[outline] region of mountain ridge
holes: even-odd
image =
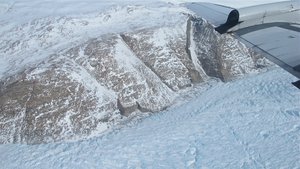
[[[249,73],[258,73],[262,67],[267,67],[270,63],[260,56],[254,53],[229,35],[219,35],[205,20],[176,12],[171,15],[176,18],[171,24],[161,25],[157,27],[144,28],[128,32],[103,34],[69,46],[44,58],[39,64],[34,64],[17,74],[1,80],[0,95],[1,118],[0,125],[0,143],[22,143],[33,144],[90,137],[95,132],[99,134],[120,123],[134,112],[158,112],[170,106],[180,91],[213,78],[218,78],[225,82]],[[45,31],[49,30],[46,21],[43,25]],[[57,25],[63,29],[69,25],[68,21],[66,25]],[[16,49],[10,49],[16,52],[23,50]],[[6,48],[0,48],[5,53]],[[75,37],[71,33],[70,38]],[[16,46],[24,44],[20,42]]]

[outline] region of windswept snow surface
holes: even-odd
[[[252,76],[229,83],[214,82],[213,87],[206,88],[199,93],[194,92],[187,98],[182,98],[185,102],[172,107],[164,112],[155,114],[145,119],[102,137],[77,142],[44,144],[40,145],[0,145],[0,166],[5,169],[16,168],[73,168],[123,168],[223,168],[300,168],[300,91],[286,82],[295,80],[295,78],[281,69],[277,68],[266,73]]]
[[[252,76],[229,83],[213,82],[212,87],[199,87],[203,90],[193,92],[186,97],[179,99],[178,104],[163,112],[155,114],[138,122],[133,122],[127,126],[101,137],[75,142],[34,145],[26,145],[12,144],[0,145],[0,168],[8,169],[13,168],[73,168],[183,168],[300,168],[300,92],[288,82],[296,80],[293,76],[278,68],[264,74]],[[13,54],[5,52],[0,53],[0,78],[25,66],[41,60],[73,43],[108,33],[119,33],[130,30],[151,27],[158,25],[177,22],[181,17],[175,14],[186,11],[179,3],[191,0],[165,0],[161,1],[117,0],[87,0],[83,2],[78,0],[54,0],[50,1],[30,0],[0,0],[0,49],[4,49],[6,43],[18,46],[18,40],[24,40],[24,46],[26,50],[17,48]],[[253,5],[260,3],[275,2],[280,0],[249,1],[231,0],[214,0],[210,2],[237,7]],[[39,24],[48,20],[57,30],[53,29],[46,42],[40,41],[38,29],[44,26]],[[66,25],[66,29],[59,29]]]

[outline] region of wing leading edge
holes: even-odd
[[[295,0],[293,1],[287,1],[261,5],[237,9],[213,4],[203,3],[188,3],[186,6],[196,14],[211,23],[215,26],[215,30],[222,34],[225,33],[232,33],[249,47],[252,48],[261,53],[273,62],[300,79],[300,0]],[[300,81],[293,83],[293,84],[300,89]]]

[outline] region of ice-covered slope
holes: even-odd
[[[128,32],[138,30],[145,28],[169,26],[173,25],[180,21],[179,13],[189,13],[186,9],[181,7],[179,3],[185,1],[175,0],[156,1],[156,0],[143,2],[136,0],[127,0],[121,1],[117,0],[100,2],[93,0],[82,2],[78,0],[53,1],[27,0],[14,1],[8,0],[4,0],[0,2],[0,57],[0,78],[11,75],[33,64],[41,61],[58,51],[92,38],[109,33],[117,33]],[[225,4],[231,6],[244,6],[262,3],[279,1],[278,0],[252,1],[250,2],[236,3],[232,0],[224,0],[220,1],[216,0],[220,4]]]
[[[45,168],[118,168],[122,169],[131,168],[238,168],[265,168],[269,169],[278,168],[300,168],[300,94],[298,90],[285,81],[294,81],[296,79],[279,68],[266,73],[252,76],[229,83],[215,82],[209,88],[197,89],[196,92],[189,93],[188,97],[182,98],[183,102],[178,99],[178,104],[163,112],[155,114],[136,124],[131,125],[102,137],[78,142],[34,145],[22,145],[14,144],[0,145],[0,166],[7,169],[18,168],[22,165],[22,168],[40,169]]]

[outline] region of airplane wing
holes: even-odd
[[[198,16],[202,17],[215,26],[215,30],[222,34],[225,33],[232,33],[246,45],[251,48],[252,48],[261,53],[273,62],[300,79],[300,0],[294,0],[292,1],[287,1],[261,5],[237,9],[232,8],[209,3],[187,3],[186,7],[192,11]],[[300,89],[300,81],[292,83]]]

